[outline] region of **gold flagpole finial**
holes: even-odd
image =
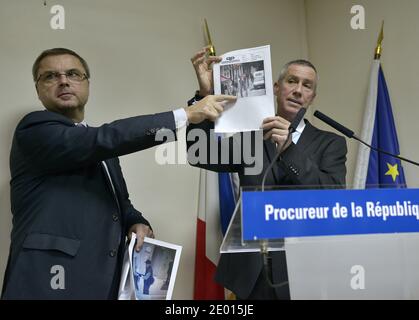
[[[382,49],[382,42],[384,38],[383,30],[384,26],[384,21],[382,21],[382,24],[381,31],[378,38],[377,42],[377,46],[375,50],[375,54],[374,59],[378,60],[379,58],[380,60]]]
[[[210,46],[210,50],[209,54],[212,56],[216,56],[216,54],[215,47],[213,46],[209,30],[208,26],[207,21],[208,20],[204,19],[205,25],[205,31],[208,45]]]

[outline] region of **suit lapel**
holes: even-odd
[[[314,126],[307,120],[304,121],[306,121],[306,125],[299,139],[297,144],[300,150],[305,151],[312,143],[316,136],[316,130]]]
[[[106,182],[111,193],[120,211],[121,207],[120,209],[117,193],[117,186],[118,188],[117,180],[114,173],[115,171],[113,167],[113,163],[112,159],[107,159],[109,160],[104,160],[101,162],[99,164],[105,177]],[[82,126],[84,126],[88,127],[88,125],[86,124]]]
[[[317,129],[313,126],[311,124],[308,120],[304,120],[306,121],[306,125],[299,139],[297,144],[300,150],[305,153],[305,150],[310,146],[317,135]],[[276,156],[276,147],[274,143],[267,139],[264,143],[264,168],[263,173],[265,172],[273,158]],[[268,175],[267,181],[269,181],[269,178],[273,179],[273,184],[280,185],[280,181],[283,179],[285,174],[279,166],[275,165],[271,168],[271,172]]]

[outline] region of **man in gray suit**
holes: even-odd
[[[218,143],[218,155],[229,154],[228,164],[221,164],[220,157],[218,164],[211,164],[210,153],[212,149],[208,148],[206,163],[196,163],[196,159],[200,159],[198,155],[189,155],[194,157],[194,165],[208,170],[238,172],[241,186],[261,186],[264,173],[277,152],[282,151],[279,159],[268,173],[266,181],[266,186],[293,186],[300,187],[315,186],[319,187],[336,186],[344,187],[345,183],[346,169],[345,165],[347,149],[345,139],[333,133],[320,130],[316,128],[303,118],[299,124],[291,139],[287,141],[290,125],[298,111],[302,108],[308,108],[316,97],[317,79],[317,71],[311,63],[305,60],[295,60],[286,64],[281,72],[278,80],[274,85],[274,92],[277,102],[277,116],[265,118],[261,126],[263,130],[263,142],[257,139],[258,135],[253,134],[251,150],[261,150],[260,154],[255,154],[256,161],[263,164],[263,170],[255,175],[246,174],[245,168],[248,164],[245,160],[243,154],[233,156],[234,150],[233,138],[226,144]],[[222,254],[217,267],[216,280],[225,287],[235,293],[239,299],[290,299],[285,252],[274,252],[269,254],[271,259],[271,273],[266,275],[261,255],[257,253],[246,253]],[[213,92],[211,63],[220,61],[220,57],[207,57],[208,49],[204,48],[191,59],[197,75],[199,84],[199,90],[189,104],[193,105]],[[212,138],[210,131],[214,126],[212,122],[206,121],[201,123],[188,125],[188,130],[199,129],[204,129],[208,137]],[[274,287],[270,285],[266,278],[273,279],[273,283],[280,283],[285,285]],[[254,148],[257,143],[263,144],[263,148]],[[196,141],[191,141],[187,144],[189,149]],[[238,150],[244,150],[244,144]],[[228,151],[222,151],[227,145]],[[240,158],[242,161],[232,161]]]
[[[118,156],[136,152],[159,144],[155,137],[160,130],[175,130],[188,123],[197,123],[206,119],[214,121],[223,110],[223,101],[232,101],[234,97],[224,96],[212,96],[191,108],[181,108],[174,111],[123,119],[97,127],[89,127],[84,121],[84,108],[88,99],[90,71],[86,61],[71,49],[59,48],[43,51],[33,64],[33,77],[39,99],[47,110],[31,112],[20,121],[15,131],[10,157],[11,183],[11,205],[13,216],[13,225],[9,258],[2,293],[3,299],[113,299],[117,297],[121,265],[125,243],[125,236],[135,232],[138,239],[136,250],[140,249],[145,236],[153,237],[153,232],[149,223],[131,204],[119,162]]]

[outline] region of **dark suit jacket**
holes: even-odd
[[[344,187],[345,183],[346,169],[345,165],[347,149],[345,139],[333,133],[320,130],[311,125],[306,119],[306,126],[296,145],[292,143],[290,147],[284,151],[267,176],[266,186],[278,186],[321,187],[325,188],[336,186]],[[263,268],[261,254],[249,253],[236,253],[234,254],[222,254],[217,269],[216,280],[224,286],[232,291],[239,297],[245,299],[250,295]],[[263,141],[263,153],[256,155],[257,161],[264,164],[261,173],[256,175],[246,175],[244,171],[245,166],[242,158],[241,164],[233,165],[233,145],[232,138],[229,138],[229,164],[225,165],[217,164],[210,164],[210,147],[207,151],[207,164],[199,163],[195,166],[214,171],[234,171],[239,173],[240,181],[240,186],[261,186],[263,175],[276,153],[276,146],[270,141]],[[272,257],[272,271],[274,284],[287,281],[287,272],[285,252],[273,252]],[[187,131],[198,128],[205,130],[207,137],[213,124],[207,121],[197,125],[190,125]],[[287,287],[277,288],[277,294],[280,298],[289,296]],[[258,150],[254,146],[257,136],[253,131],[252,150]],[[218,145],[219,161],[221,161],[222,146],[220,142]],[[188,150],[189,150],[195,141],[188,141]],[[243,144],[246,140],[242,138],[241,150],[245,148]]]
[[[9,259],[3,286],[3,299],[101,299],[116,298],[119,281],[120,264],[123,253],[126,232],[135,223],[149,224],[139,211],[132,206],[117,157],[145,149],[161,143],[155,141],[155,133],[161,129],[175,130],[173,112],[128,118],[97,127],[76,127],[72,121],[59,114],[47,111],[37,111],[26,115],[17,126],[13,140],[10,158],[11,180],[11,201],[13,221]],[[115,190],[114,194],[101,161],[106,161]],[[65,273],[56,274],[53,266],[57,266]],[[52,289],[58,284],[65,284],[63,289]]]

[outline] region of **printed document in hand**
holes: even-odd
[[[264,118],[276,115],[275,114],[270,49],[269,45],[253,48],[245,49],[229,52],[221,56],[222,61],[214,65],[213,69],[214,83],[214,90],[215,94],[221,94],[237,96],[237,101],[226,106],[222,114],[215,124],[215,133],[231,133],[260,130]]]
[[[120,300],[171,300],[180,259],[182,247],[177,245],[145,237],[143,245],[140,251],[136,252],[134,248],[136,241],[136,235],[133,233],[129,244],[126,249],[120,283],[118,298]]]

